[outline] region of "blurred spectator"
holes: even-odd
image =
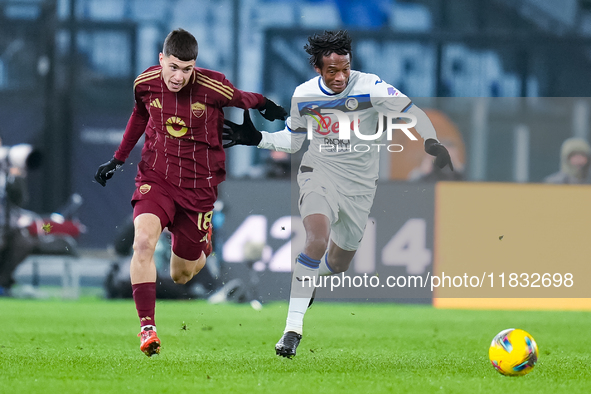
[[[545,178],[543,182],[557,184],[587,184],[591,183],[589,175],[589,170],[591,154],[591,148],[585,139],[578,138],[569,138],[563,142],[560,155],[560,171],[550,175]]]
[[[456,142],[450,139],[442,139],[441,142],[447,148],[454,166],[454,172],[448,167],[441,169],[438,167],[433,165],[434,161],[431,156],[425,155],[420,165],[414,169],[409,173],[408,180],[413,181],[431,182],[442,181],[460,181],[465,179],[464,174],[464,169],[465,169],[460,150]]]
[[[13,275],[19,264],[35,249],[36,239],[27,230],[29,220],[21,220],[24,216],[30,218],[21,207],[28,198],[26,181],[27,167],[32,170],[40,165],[40,153],[36,152],[32,154],[33,150],[29,145],[21,144],[15,148],[2,145],[2,140],[0,137],[0,296],[9,296],[11,288],[15,282]]]
[[[391,8],[393,4],[393,0],[337,0],[336,3],[339,10],[344,27],[351,28],[372,29],[377,30],[387,26]]]
[[[1,161],[0,166],[4,179],[2,180],[9,202],[17,206],[22,206],[28,201],[28,194],[26,182],[26,166],[13,165],[10,161],[9,158],[10,147],[3,147],[3,151],[0,153]],[[2,139],[0,137],[0,147],[2,147]]]

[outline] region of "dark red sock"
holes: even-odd
[[[156,287],[156,283],[152,282],[146,283],[132,284],[133,293],[133,297],[140,320],[140,326],[153,325],[155,326],[155,317]]]

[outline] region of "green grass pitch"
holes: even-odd
[[[98,299],[84,299],[77,301],[0,299],[0,393],[198,393],[205,392],[284,393],[333,392],[364,393],[591,393],[590,344],[591,313],[575,312],[438,310],[428,306],[381,304],[343,304],[317,302],[306,316],[304,338],[294,359],[279,358],[274,353],[274,345],[281,335],[286,315],[287,303],[270,303],[258,312],[246,304],[210,305],[203,301],[157,302],[156,319],[163,348],[160,356],[148,358],[139,351],[138,322],[132,301],[106,301]],[[519,327],[531,333],[539,344],[540,356],[538,364],[530,374],[523,377],[505,377],[495,371],[488,360],[488,348],[493,336],[504,328]]]

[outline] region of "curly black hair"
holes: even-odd
[[[333,53],[340,55],[349,55],[350,59],[352,58],[352,53],[351,46],[352,40],[347,31],[345,30],[340,30],[338,31],[325,31],[322,35],[315,34],[312,36],[308,37],[308,44],[306,44],[304,48],[310,56],[309,61],[312,66],[322,68],[324,63],[322,61],[324,56],[329,56]]]

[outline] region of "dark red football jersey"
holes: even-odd
[[[260,94],[245,92],[235,88],[222,73],[196,67],[188,84],[176,93],[169,91],[161,75],[162,66],[153,66],[138,76],[134,82],[135,106],[129,120],[121,144],[113,157],[124,162],[141,136],[145,133],[145,140],[142,152],[142,161],[161,175],[173,185],[185,188],[213,187],[225,179],[225,153],[222,145],[223,107],[233,106],[245,109],[261,107],[266,99]]]

